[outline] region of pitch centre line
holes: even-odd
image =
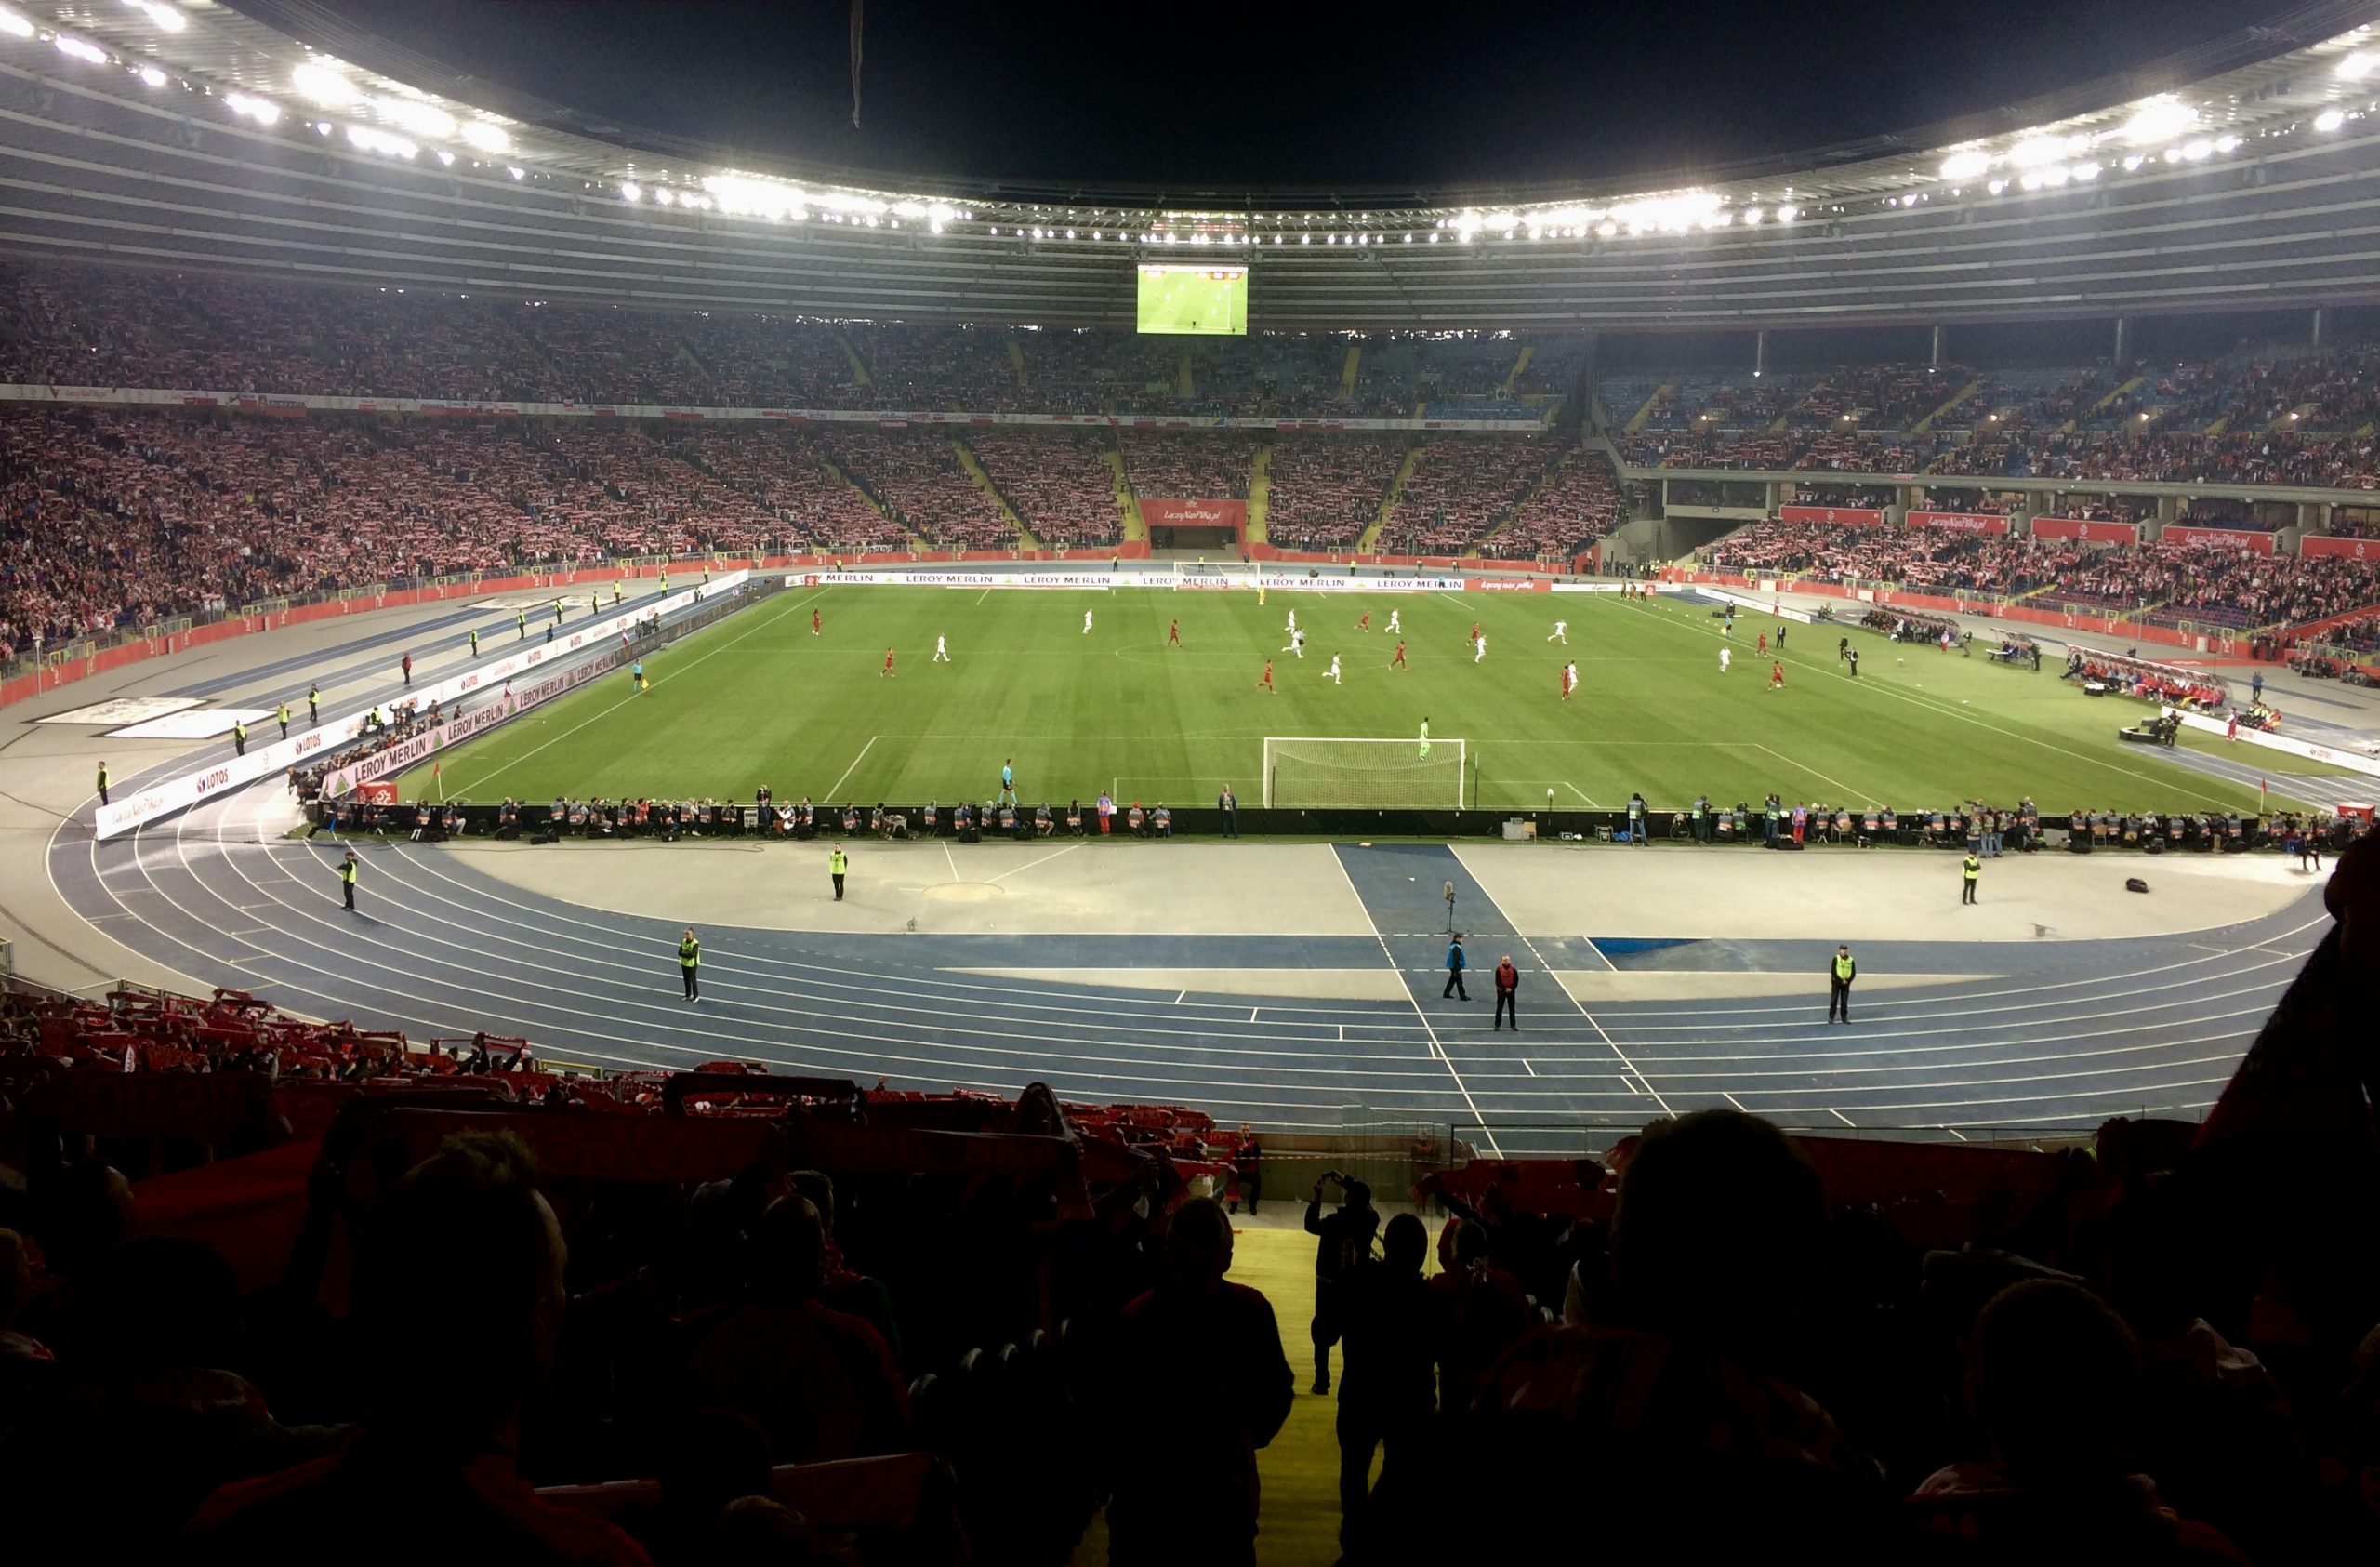
[[[869,753],[879,736],[871,736],[853,762],[825,792],[826,798],[831,799],[840,792],[842,786]]]

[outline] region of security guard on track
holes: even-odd
[[[1977,903],[1977,892],[1980,868],[1980,861],[1976,852],[1971,848],[1965,855],[1963,863],[1963,905],[1973,905]]]
[[[701,944],[692,928],[688,927],[684,931],[677,950],[681,968],[685,999],[699,1002],[698,974],[701,959]]]
[[[350,912],[356,909],[355,891],[359,870],[359,862],[354,850],[349,849],[337,869],[337,875],[342,887],[344,908]]]
[[[1850,989],[1857,974],[1856,963],[1846,944],[1839,945],[1837,952],[1829,961],[1830,994],[1829,1023],[1835,1022],[1839,1014],[1841,1021],[1847,1025],[1851,1020],[1848,1013]]]

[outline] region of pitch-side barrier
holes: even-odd
[[[150,784],[94,812],[95,836],[104,840],[266,777],[276,775],[318,753],[337,750],[364,736],[365,716],[388,704],[375,703],[311,727],[304,734],[249,749],[245,755],[222,760],[189,773]],[[413,687],[409,695],[425,704],[448,702],[496,686],[548,662],[571,657],[631,628],[635,622],[657,613],[666,616],[742,585],[751,574],[738,569],[707,585],[692,588],[557,634],[553,641],[522,644],[512,653],[436,683]]]

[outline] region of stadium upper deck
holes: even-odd
[[[2372,4],[2329,0],[2147,73],[1955,124],[1638,191],[1601,185],[1477,195],[1274,192],[1181,200],[1162,193],[1082,193],[748,166],[472,85],[291,0],[243,0],[242,7],[19,6],[0,26],[1,244],[19,250],[506,296],[927,321],[1120,325],[1131,318],[1133,260],[1147,253],[1247,260],[1257,324],[1306,329],[1626,327],[2000,318],[2323,302],[2380,292],[2380,258],[2360,239],[2380,195]]]

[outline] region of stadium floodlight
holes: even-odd
[[[2122,161],[2122,166],[2126,172],[2135,171],[2141,166],[2145,160],[2140,154],[2133,154],[2125,157]]]
[[[877,215],[887,211],[887,204],[879,199],[850,193],[827,192],[809,196],[807,204],[830,212],[863,215]]]
[[[300,95],[325,107],[339,107],[355,100],[359,95],[358,90],[342,73],[321,62],[310,61],[296,68],[291,74],[292,85]]]
[[[417,155],[418,145],[405,138],[372,127],[350,124],[346,128],[346,135],[350,143],[361,150],[410,159]]]
[[[523,180],[525,177],[525,170],[516,166],[508,166],[507,171],[510,178],[517,181]]]
[[[188,24],[186,17],[178,9],[158,0],[124,0],[126,5],[146,14],[154,24],[163,31],[177,33],[184,31]]]
[[[54,43],[59,52],[92,64],[105,64],[110,60],[106,51],[97,46],[81,39],[61,33],[55,36]]]
[[[2373,73],[2375,67],[2380,65],[2380,53],[2359,51],[2347,54],[2340,60],[2334,69],[2335,76],[2344,81],[2360,81]]]
[[[1776,217],[1778,222],[1789,224],[1796,221],[1801,214],[1801,209],[1796,206],[1790,203],[1778,206]]]
[[[167,77],[165,72],[154,66],[148,66],[140,69],[138,73],[140,80],[146,85],[152,87],[161,87],[167,84]]]
[[[2228,154],[2241,145],[2241,139],[2233,135],[2227,135],[2216,139],[2215,143],[2215,151],[2219,153]]]
[[[760,217],[774,220],[805,216],[809,198],[802,189],[775,181],[733,175],[705,176],[702,185],[724,215]]]
[[[460,138],[469,145],[480,151],[498,153],[510,150],[510,135],[501,126],[488,120],[473,120],[463,123],[459,128]]]
[[[2342,111],[2334,108],[2326,111],[2318,116],[2313,123],[2316,129],[2326,132],[2338,130],[2345,123],[2346,117]]]
[[[2016,168],[2035,168],[2059,160],[2088,146],[2088,137],[2062,138],[2047,136],[2035,136],[2020,139],[2008,150],[2008,160]]]
[[[2165,94],[2145,100],[2125,123],[2119,133],[2123,139],[2134,145],[2146,145],[2167,140],[2194,124],[2198,117],[2195,110],[2179,102],[2172,94]]]
[[[632,204],[640,201],[643,193],[641,186],[634,181],[621,183],[619,187],[619,193],[625,201]]]
[[[1986,187],[1990,194],[1996,196],[2003,193],[2007,187],[2007,181],[2001,179],[1991,180]]]
[[[1980,150],[1968,150],[1953,153],[1943,160],[1938,168],[1939,177],[1946,180],[1957,180],[1968,179],[1984,173],[1990,166],[1992,160],[1989,153]]]
[[[2074,166],[2071,171],[2073,178],[2079,181],[2086,181],[2094,179],[2102,172],[2102,166],[2095,161],[2086,161]]]
[[[2184,145],[2178,150],[2182,158],[2193,162],[2205,160],[2216,151],[2215,142],[2205,139],[2197,139]]]
[[[435,154],[442,165],[445,166],[452,166],[456,160],[456,154],[450,151],[443,149],[437,149]]]
[[[32,21],[12,10],[0,9],[0,31],[19,38],[33,38],[37,29]]]
[[[278,106],[267,100],[247,95],[234,93],[226,95],[223,100],[226,107],[235,113],[265,126],[276,125],[282,113]]]
[[[408,100],[384,97],[371,100],[371,107],[382,117],[415,136],[436,139],[451,139],[457,134],[459,127],[454,117],[429,104]]]

